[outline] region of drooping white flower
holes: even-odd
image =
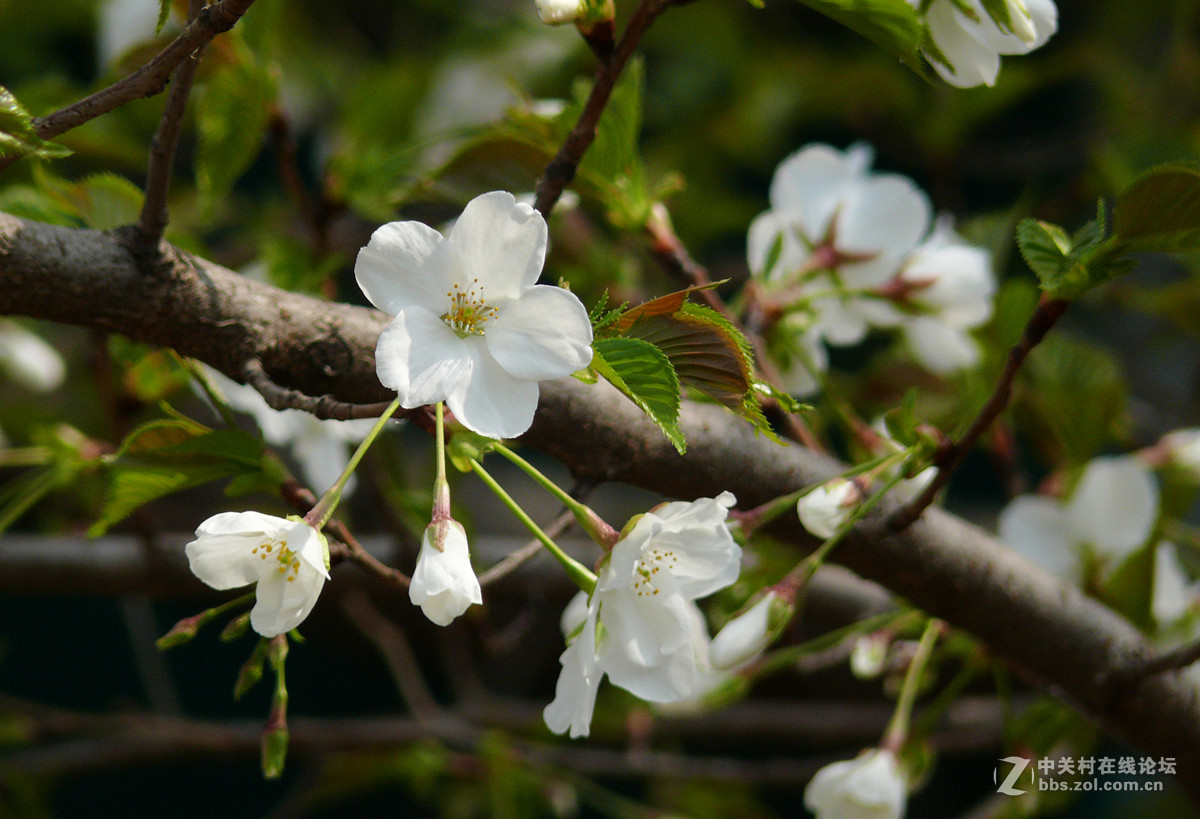
[[[807,786],[804,793],[805,807],[814,812],[818,819],[902,819],[905,813],[907,790],[907,779],[893,753],[883,749],[871,749],[854,759],[831,764],[820,769]]]
[[[580,629],[561,657],[562,668],[554,699],[543,712],[550,730],[560,733],[569,729],[573,737],[587,734],[598,685],[603,676],[641,698],[653,702],[673,702],[689,696],[708,667],[708,634],[703,618],[693,601],[732,583],[739,572],[741,549],[733,540],[724,520],[735,499],[727,492],[714,499],[667,503],[641,516],[605,558]]]
[[[239,384],[208,367],[209,373],[232,407],[253,417],[267,443],[276,447],[287,447],[298,462],[305,480],[311,489],[319,493],[334,484],[350,460],[349,445],[361,443],[375,423],[374,419],[359,419],[343,421],[332,419],[320,419],[309,413],[294,409],[277,410],[269,406],[261,394],[251,386]],[[343,490],[343,496],[349,496],[356,486],[356,476],[351,475]]]
[[[823,539],[831,537],[850,516],[855,508],[863,499],[863,494],[857,483],[842,477],[835,477],[804,495],[797,503],[798,516],[804,528],[814,535]]]
[[[466,535],[462,525],[451,518],[429,524],[425,530],[416,568],[412,576],[409,588],[410,601],[421,608],[425,615],[438,626],[446,626],[465,611],[472,604],[482,604],[481,587],[471,565]]]
[[[290,520],[250,511],[220,513],[204,521],[196,530],[196,538],[185,546],[190,571],[210,587],[223,590],[256,583],[256,602],[251,612],[250,625],[260,635],[272,637],[295,628],[310,614],[328,576],[328,549],[323,535],[299,519]]]
[[[932,234],[904,262],[896,277],[881,288],[881,292],[891,294],[891,301],[870,302],[867,308],[872,323],[881,327],[896,326],[903,331],[908,346],[919,363],[933,373],[944,375],[972,366],[978,362],[981,350],[968,331],[986,322],[991,317],[996,286],[989,253],[984,249],[967,244],[944,219],[939,221]]]
[[[1076,577],[1082,549],[1090,548],[1100,555],[1119,561],[1145,543],[1152,533],[1159,513],[1159,491],[1148,468],[1139,460],[1130,456],[1096,458],[1088,463],[1069,500],[1065,501],[1029,494],[1016,498],[1001,512],[998,522],[999,535],[1008,545],[1051,573],[1061,577]]]
[[[761,654],[780,630],[790,616],[791,605],[780,597],[774,590],[769,590],[759,601],[729,621],[713,638],[709,648],[709,659],[713,669],[732,670],[748,664]]]
[[[575,296],[563,288],[536,284],[544,261],[547,243],[546,221],[528,205],[517,203],[511,194],[498,191],[481,195],[469,202],[447,238],[421,222],[393,222],[379,228],[358,255],[354,272],[361,289],[376,307],[396,316],[380,337],[375,355],[380,382],[397,392],[405,409],[444,400],[461,423],[481,435],[497,438],[517,437],[529,428],[538,401],[538,381],[567,375],[590,364],[592,334],[586,311]]]
[[[0,320],[0,372],[29,390],[40,393],[49,392],[61,386],[65,378],[66,370],[64,362],[60,354],[39,336],[8,320]]]
[[[1005,0],[1008,30],[988,14],[980,0],[932,0],[924,15],[932,40],[940,54],[926,52],[926,56],[940,76],[951,85],[962,88],[994,84],[1000,68],[1000,55],[1025,54],[1043,45],[1057,29],[1057,8],[1052,0]],[[910,5],[919,8],[923,0],[908,0]]]
[[[857,638],[852,648],[849,663],[852,674],[859,679],[872,679],[882,674],[886,664],[888,652],[892,642],[892,636],[888,631],[881,631],[862,635]]]
[[[870,173],[871,149],[859,143],[844,152],[819,144],[808,146],[785,159],[777,169],[769,191],[770,209],[753,220],[748,233],[748,262],[751,273],[775,293],[786,290],[790,302],[808,299],[816,330],[828,342],[839,346],[862,341],[869,327],[862,291],[886,283],[898,270],[901,260],[915,249],[931,224],[931,207],[925,194],[903,175]]]

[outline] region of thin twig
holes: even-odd
[[[252,359],[244,363],[242,374],[246,382],[255,388],[272,408],[277,410],[298,409],[323,419],[346,420],[378,417],[390,406],[390,402],[381,402],[369,404],[353,404],[339,401],[328,395],[313,397],[298,391],[279,386],[269,376],[258,359]],[[396,413],[396,417],[417,413],[422,410],[406,410]]]
[[[520,548],[511,552],[496,564],[478,576],[481,587],[498,581],[529,561],[542,550],[542,542],[535,538]],[[562,534],[575,519],[571,511],[565,510],[556,517],[543,531],[552,539]]]
[[[1065,311],[1070,303],[1063,300],[1043,298],[1028,321],[1019,342],[1011,348],[994,390],[970,426],[957,441],[948,441],[935,451],[932,465],[939,469],[935,477],[917,498],[894,511],[887,521],[887,527],[890,532],[901,532],[918,519],[923,511],[931,505],[938,492],[945,486],[973,445],[1007,406],[1016,374],[1030,352],[1045,336]]]
[[[186,59],[176,69],[158,129],[155,133],[151,147],[144,201],[135,235],[147,246],[158,245],[169,219],[167,199],[176,150],[196,69],[203,55],[206,44],[202,44]],[[201,0],[190,0],[189,21],[195,20],[202,7]]]
[[[166,48],[138,70],[114,84],[47,116],[34,118],[33,126],[38,135],[44,139],[50,139],[136,99],[153,96],[164,91],[170,73],[201,46],[211,40],[218,34],[228,30],[244,15],[255,0],[221,0],[203,9]]]
[[[334,518],[325,523],[325,531],[346,547],[342,554],[345,558],[353,561],[369,573],[401,589],[407,589],[410,583],[410,578],[398,570],[385,565],[367,551],[342,522]],[[299,512],[308,513],[318,502],[315,494],[295,480],[290,480],[281,485],[280,490],[285,501]]]
[[[376,647],[397,687],[398,692],[417,720],[422,721],[440,712],[440,707],[430,692],[419,672],[420,666],[403,631],[377,608],[365,592],[356,590],[345,595],[341,602],[343,609],[366,638]]]
[[[670,0],[641,0],[610,58],[599,63],[592,89],[576,124],[553,160],[548,164],[536,185],[536,209],[547,218],[565,188],[573,179],[579,164],[595,138],[599,121],[625,65],[654,19],[670,5]]]

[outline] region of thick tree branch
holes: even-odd
[[[257,357],[278,384],[359,404],[389,397],[375,377],[373,355],[376,339],[388,319],[380,313],[280,291],[174,250],[147,270],[117,234],[52,227],[0,214],[0,311],[118,332],[140,341],[172,347],[236,377],[247,360]],[[935,615],[980,637],[989,647],[1121,737],[1153,754],[1177,759],[1181,785],[1200,796],[1200,704],[1195,686],[1175,671],[1129,681],[1128,669],[1143,667],[1154,651],[1142,634],[1108,608],[1052,578],[978,528],[933,508],[902,533],[889,531],[886,519],[898,506],[886,501],[857,528],[835,554],[837,560]],[[564,379],[542,384],[539,412],[524,441],[559,458],[579,476],[621,480],[687,499],[731,489],[744,509],[841,472],[845,466],[799,447],[775,445],[717,406],[685,403],[680,420],[690,446],[681,457],[633,405],[611,388]],[[777,533],[804,548],[815,545],[796,521],[784,521]]]

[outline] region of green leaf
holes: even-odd
[[[41,159],[51,159],[64,157],[70,155],[71,151],[63,146],[44,140],[37,134],[33,126],[31,116],[11,92],[5,86],[0,86],[0,159],[8,159],[31,155]]]
[[[1174,165],[1154,169],[1131,184],[1117,199],[1114,209],[1114,232],[1127,252],[1185,252],[1200,249],[1200,170],[1190,166]]]
[[[108,171],[88,176],[76,185],[81,199],[80,209],[82,218],[88,227],[98,230],[109,230],[124,225],[136,223],[139,217],[144,197],[143,191],[125,177]]]
[[[1118,435],[1124,422],[1127,391],[1120,368],[1109,353],[1079,340],[1052,333],[1031,353],[1018,377],[1019,393],[1016,409],[1032,432],[1033,441],[1042,450],[1044,463],[1055,463],[1065,460],[1075,464],[1084,463],[1099,453]]]
[[[259,154],[276,94],[276,84],[270,72],[246,58],[234,64],[224,65],[212,75],[197,102],[196,113],[199,141],[196,158],[196,179],[204,207],[210,211],[230,192],[234,183],[250,166]]]
[[[161,33],[165,25],[169,18],[171,9],[171,0],[159,0],[159,11],[155,31],[156,36]]]
[[[712,310],[696,305],[684,305],[671,315],[657,315],[637,321],[625,331],[625,337],[638,338],[651,343],[667,356],[681,384],[698,389],[731,409],[740,409],[751,386],[752,375],[750,361],[740,332]]]
[[[194,461],[171,464],[137,463],[121,463],[113,465],[109,492],[101,517],[88,531],[89,537],[98,537],[137,509],[149,502],[176,492],[235,474],[240,470],[228,462]]]
[[[1047,222],[1027,218],[1019,221],[1016,232],[1016,239],[1020,252],[1026,263],[1041,281],[1055,277],[1067,258],[1072,246],[1071,241],[1062,228]]]
[[[178,419],[156,419],[138,427],[128,434],[116,453],[117,458],[128,455],[135,455],[153,452],[192,439],[209,431],[207,427],[195,422]]]
[[[679,381],[666,355],[649,342],[633,338],[597,339],[594,343],[595,354],[592,365],[597,372],[638,405],[660,428],[681,455],[686,449],[686,443],[678,424],[680,401],[680,388]]]
[[[917,11],[904,0],[799,0],[804,4],[857,32],[898,57],[916,71],[923,74],[925,70],[918,55],[926,29]]]

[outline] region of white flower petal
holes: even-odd
[[[325,422],[306,413],[307,419],[305,427],[292,443],[292,451],[301,467],[304,478],[310,488],[319,493],[334,484],[349,461],[349,454],[345,440],[331,433]],[[353,473],[343,489],[343,496],[350,496],[356,477]]]
[[[184,547],[191,572],[207,585],[221,590],[245,586],[257,581],[262,570],[260,557],[252,551],[264,538],[260,535],[248,534],[210,535],[190,542]]]
[[[524,433],[531,425],[538,401],[539,387],[536,381],[514,378],[491,356],[481,339],[473,338],[468,346],[472,361],[467,382],[446,397],[447,404],[459,422],[476,433],[492,438],[514,438]]]
[[[911,282],[932,282],[913,293],[912,300],[927,309],[935,311],[941,320],[958,327],[973,327],[982,324],[991,316],[995,282],[989,253],[981,248],[960,245],[918,248],[907,263],[900,277]]]
[[[967,331],[949,324],[935,316],[917,316],[905,325],[905,337],[915,359],[929,371],[939,375],[948,375],[974,366],[980,359],[981,355],[979,346]]]
[[[962,88],[994,84],[999,73],[1000,59],[998,51],[981,41],[976,34],[980,26],[957,11],[952,0],[934,0],[925,15],[931,38],[951,65],[945,65],[935,59],[930,62],[941,77],[952,85]],[[983,13],[984,24],[994,28],[994,23]]]
[[[397,391],[403,407],[413,408],[445,400],[469,379],[473,362],[467,343],[437,316],[420,307],[408,307],[401,310],[380,336],[376,351],[377,374],[383,385]]]
[[[484,339],[493,358],[513,377],[530,380],[541,380],[563,377],[587,366],[592,360],[592,328],[586,310],[576,296],[563,288],[538,284],[525,291],[507,304],[487,327]]]
[[[759,278],[766,276],[769,281],[779,281],[796,271],[809,256],[809,251],[796,237],[796,227],[789,223],[786,212],[766,211],[752,221],[747,232],[747,256],[748,266],[752,274]],[[777,241],[780,242],[778,257],[768,274],[765,268]]]
[[[300,560],[298,568],[293,570],[269,559],[266,563],[274,565],[261,578],[256,589],[256,602],[251,612],[251,627],[263,637],[272,637],[294,629],[308,616],[317,601],[326,579],[324,570],[318,570],[304,560]]]
[[[1077,573],[1078,555],[1070,524],[1062,505],[1053,499],[1026,494],[1015,499],[999,514],[998,532],[1001,539],[1012,548],[1056,576],[1067,579]]]
[[[893,276],[900,260],[916,247],[929,228],[932,215],[932,208],[926,195],[908,178],[896,175],[875,175],[857,184],[847,193],[844,204],[838,215],[836,245],[842,252],[878,254],[873,260],[842,266],[845,284],[856,287],[880,285]]]
[[[62,385],[66,374],[65,364],[60,354],[39,336],[10,321],[0,320],[0,369],[10,378],[29,390],[41,393],[50,392]]]
[[[848,186],[855,183],[865,172],[870,157],[869,150],[862,147],[845,155],[828,145],[814,144],[790,155],[778,166],[770,187],[769,200],[774,211],[787,212],[789,220],[810,243],[815,244],[823,239]]]
[[[444,251],[435,253],[444,241],[442,235],[427,225],[414,221],[386,223],[373,233],[367,245],[360,250],[355,263],[355,277],[364,294],[378,309],[393,315],[410,306],[420,306],[437,316],[445,311],[447,303],[445,294],[451,281],[450,274],[451,256]]]
[[[1148,469],[1139,459],[1129,456],[1097,458],[1089,462],[1067,506],[1067,515],[1077,541],[1089,543],[1098,550],[1115,558],[1121,558],[1146,542],[1157,520],[1159,507],[1158,487]]]
[[[846,478],[838,477],[824,483],[809,492],[798,501],[797,507],[799,519],[806,530],[818,537],[824,539],[830,538],[849,518],[855,507],[862,498],[862,493],[858,486]]]
[[[839,297],[828,297],[815,300],[812,306],[817,315],[816,330],[829,344],[836,346],[844,346],[856,344],[864,339],[869,329],[866,315],[861,308],[861,302],[853,299],[843,299]]]
[[[565,637],[569,636],[587,620],[590,602],[588,592],[580,591],[571,598],[560,617],[560,629]]]
[[[707,670],[705,647],[707,640],[703,618],[695,604],[676,595],[652,601],[627,592],[618,592],[616,597],[605,599],[601,604],[600,615],[606,629],[605,638],[598,648],[598,661],[613,683],[650,702],[672,702],[688,696],[696,685],[698,672]]]
[[[777,599],[774,592],[769,592],[754,605],[728,622],[713,638],[709,648],[709,661],[715,669],[734,669],[746,664],[760,655],[766,647],[771,637],[770,618],[773,603]]]
[[[1155,549],[1154,579],[1151,609],[1156,622],[1160,624],[1168,624],[1182,617],[1188,610],[1196,595],[1196,590],[1192,588],[1188,578],[1179,562],[1174,544],[1164,541],[1157,544]]]
[[[895,755],[885,750],[875,749],[864,753],[855,759],[831,764],[820,769],[807,786],[804,793],[804,806],[815,813],[818,819],[900,819],[904,816],[907,791],[906,778],[899,768]]]
[[[543,718],[548,728],[555,733],[561,734],[569,730],[571,738],[584,737],[589,734],[597,690],[605,672],[596,663],[596,612],[592,608],[585,617],[584,626],[579,635],[566,649],[560,657],[561,671],[557,681],[555,699],[543,710]]]
[[[453,520],[444,524],[443,550],[439,551],[431,542],[431,528],[439,524],[432,524],[424,533],[417,565],[412,577],[409,589],[410,600],[421,608],[424,614],[437,625],[446,626],[465,611],[472,604],[482,604],[481,588],[470,562],[467,539],[462,526]]]
[[[458,250],[467,280],[478,280],[488,298],[511,298],[536,283],[543,266],[548,240],[546,223],[540,214],[527,204],[517,202],[510,192],[496,191],[476,197],[468,203],[451,232],[448,241]]]

